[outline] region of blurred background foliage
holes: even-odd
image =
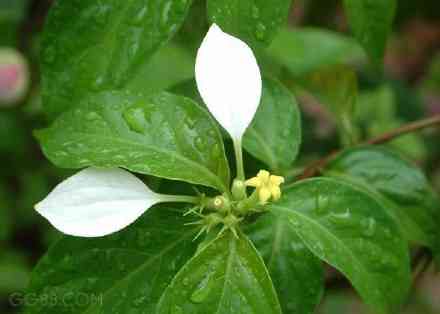
[[[276,37],[268,49],[255,49],[264,72],[281,79],[298,97],[303,113],[304,136],[301,157],[296,169],[284,175],[295,175],[307,162],[332,151],[342,144],[379,135],[405,123],[440,113],[440,4],[438,0],[400,0],[391,38],[386,49],[383,74],[369,64],[364,51],[350,35],[341,0],[295,0],[289,18],[289,24]],[[33,210],[33,205],[44,197],[57,182],[71,173],[67,170],[57,169],[44,158],[32,134],[32,130],[46,125],[47,119],[41,107],[38,58],[41,32],[47,12],[51,4],[51,0],[0,0],[0,157],[1,161],[0,194],[0,313],[16,313],[20,309],[11,305],[8,299],[11,294],[25,289],[31,270],[48,247],[59,235],[48,223]],[[189,16],[177,36],[163,48],[133,76],[128,88],[132,90],[153,91],[167,89],[187,95],[194,95],[193,72],[196,51],[208,27],[204,0],[195,0]],[[440,131],[431,129],[401,137],[388,144],[419,164],[424,169],[436,188],[440,191]],[[328,269],[327,293],[317,312],[322,314],[367,313],[347,282]],[[415,286],[404,313],[440,313],[440,276],[431,268],[415,279]],[[246,154],[247,166],[258,168],[259,163]],[[154,185],[160,188],[160,181]]]

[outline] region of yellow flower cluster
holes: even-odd
[[[280,186],[284,182],[284,178],[280,176],[272,175],[266,170],[260,170],[256,177],[250,179],[245,182],[246,186],[255,187],[257,191],[260,202],[263,204],[267,203],[271,198],[276,201],[276,200],[280,199],[281,195],[281,191]]]

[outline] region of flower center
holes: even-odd
[[[257,176],[246,181],[234,180],[231,190],[231,198],[228,194],[221,195],[211,198],[201,195],[201,200],[200,205],[189,210],[186,214],[192,214],[197,215],[200,219],[192,224],[201,225],[202,227],[197,237],[204,232],[209,232],[213,229],[219,227],[221,235],[225,230],[231,230],[238,237],[238,225],[249,216],[253,214],[265,212],[268,209],[264,206],[270,201],[276,201],[280,199],[281,195],[280,185],[284,182],[284,178],[279,176],[271,175],[268,171],[260,170]],[[247,194],[247,187],[254,187],[255,189],[249,197]]]

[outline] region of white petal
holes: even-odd
[[[65,234],[84,237],[97,237],[107,235],[119,231],[133,222],[138,218],[149,208],[160,201],[160,197],[149,189],[142,181],[127,171],[120,169],[105,169],[87,168],[74,175],[61,183],[42,201],[35,206],[36,210],[43,216],[56,228]]]
[[[251,49],[242,41],[232,36],[225,33],[214,23],[211,27],[198,51],[195,70],[198,89],[202,97],[208,108],[220,124],[226,129],[233,139],[240,139],[251,122],[259,105],[261,96],[262,84],[260,71],[254,55]]]

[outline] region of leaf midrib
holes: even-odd
[[[204,167],[197,163],[180,155],[168,152],[164,150],[142,143],[135,142],[131,140],[123,139],[107,136],[97,134],[91,135],[85,132],[75,131],[75,134],[81,135],[86,138],[90,138],[94,139],[98,138],[112,141],[117,142],[124,144],[137,146],[161,153],[166,155],[170,155],[184,162],[193,167],[198,169],[208,177],[216,184],[215,188],[219,188],[223,191],[226,191],[227,189],[220,178],[208,169],[209,168]],[[188,179],[184,179],[188,181],[195,184],[199,184],[201,182],[196,182]],[[179,178],[166,177],[164,178],[177,179],[182,180]]]
[[[229,249],[228,251],[229,251],[227,263],[225,269],[225,274],[222,292],[221,296],[219,300],[217,309],[215,313],[216,314],[222,313],[219,311],[222,307],[223,302],[225,295],[226,287],[229,281],[230,272],[232,268],[233,261],[236,253],[236,239],[232,238],[228,245]]]

